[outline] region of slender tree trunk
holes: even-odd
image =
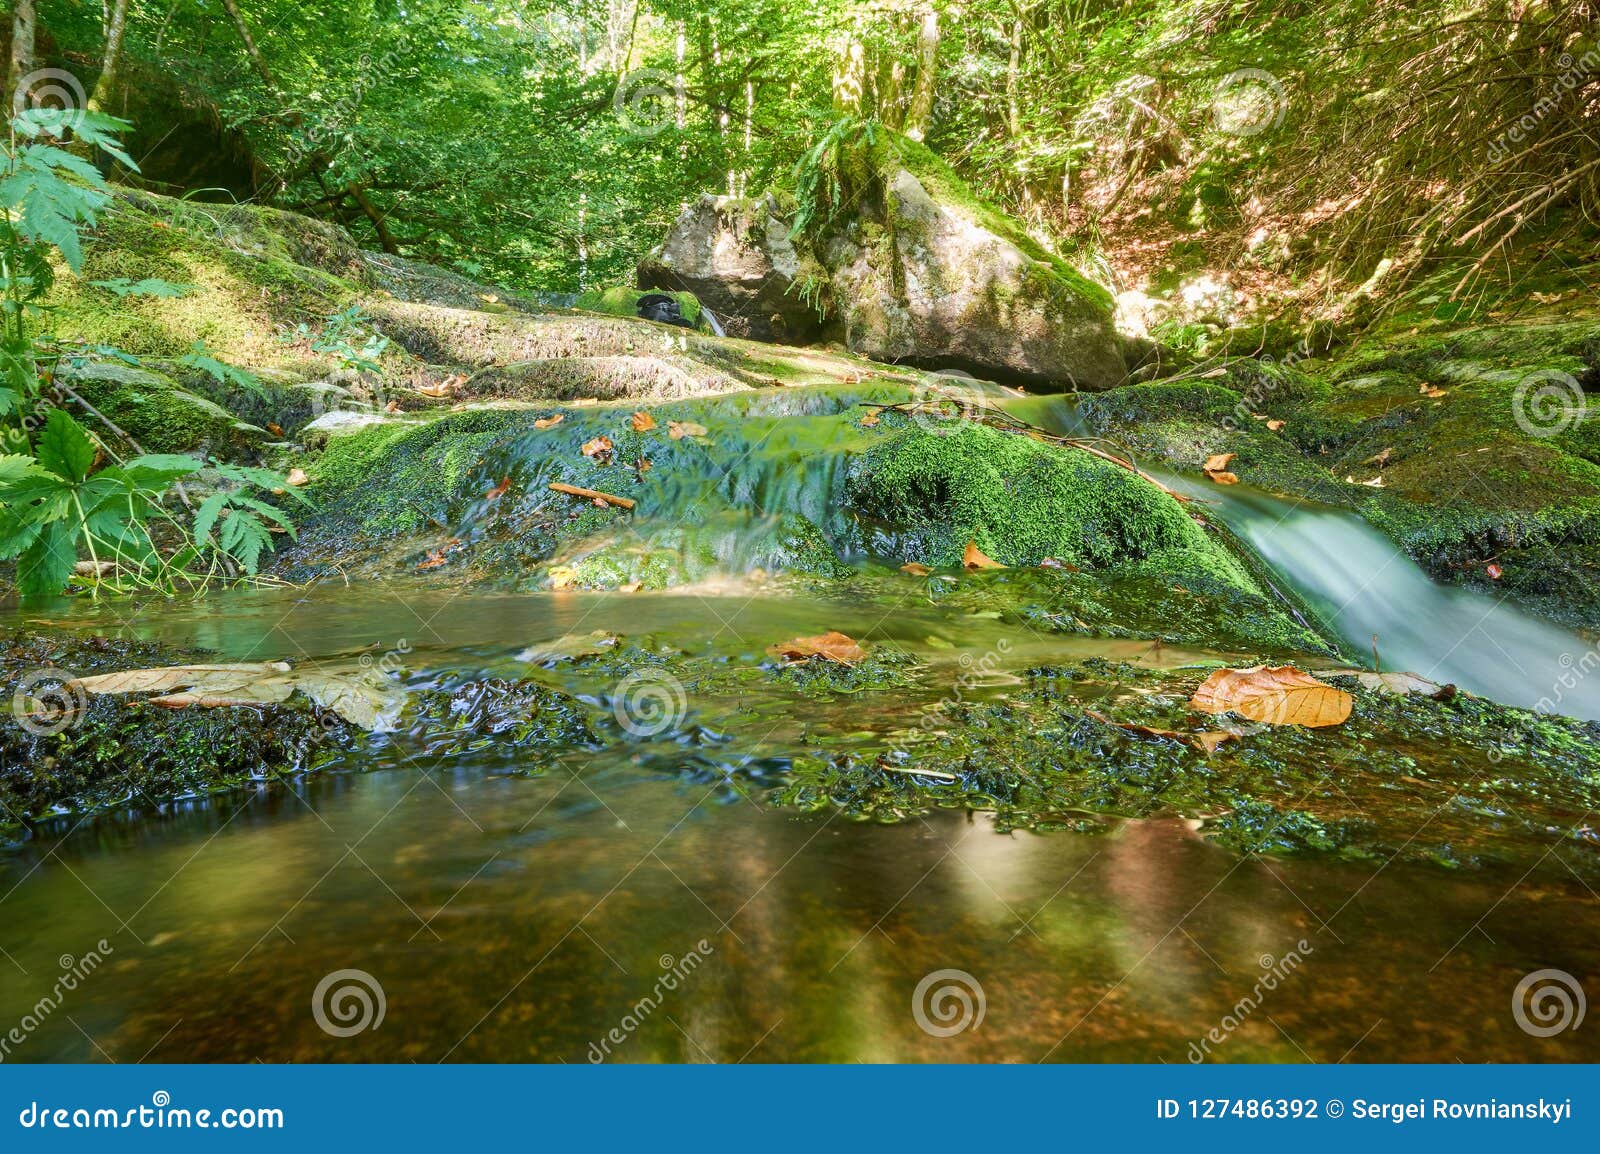
[[[272,73],[265,61],[237,4],[237,0],[222,0],[223,6],[231,20],[258,75],[270,90],[276,91],[278,86]]]
[[[33,71],[35,43],[35,0],[14,0],[14,5],[9,66],[5,94],[8,99],[13,98],[22,79]]]
[[[126,22],[128,0],[115,0],[107,14],[102,67],[89,101],[89,109],[101,112],[111,98],[116,83]]]
[[[1006,78],[1007,124],[1009,134],[1014,142],[1021,136],[1021,121],[1019,96],[1024,26],[1022,18],[1018,17],[1014,20],[1011,31],[1010,48]]]
[[[937,77],[937,58],[940,34],[937,9],[930,7],[924,11],[919,36],[919,58],[914,88],[905,121],[905,134],[912,139],[920,141],[924,138],[932,115]]]

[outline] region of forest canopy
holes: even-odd
[[[739,195],[792,185],[794,167],[841,116],[879,122],[925,143],[1044,243],[1114,290],[1133,286],[1197,248],[1227,264],[1248,254],[1274,276],[1325,294],[1384,275],[1398,285],[1442,267],[1454,292],[1493,274],[1504,247],[1572,227],[1594,214],[1600,153],[1587,122],[1600,91],[1600,49],[1590,5],[1553,3],[1402,4],[1364,0],[1270,5],[1244,0],[963,0],[560,0],[539,4],[476,0],[359,0],[338,6],[279,0],[18,0],[10,26],[12,83],[42,67],[67,70],[101,108],[135,124],[131,152],[155,190],[210,199],[255,199],[342,222],[366,245],[442,263],[491,280],[562,293],[624,280],[682,207],[704,192]]]

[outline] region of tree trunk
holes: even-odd
[[[1022,18],[1018,17],[1014,20],[1011,32],[1010,49],[1006,78],[1007,124],[1009,134],[1014,142],[1021,136],[1021,121],[1019,95],[1024,26]]]
[[[863,45],[852,37],[843,47],[835,67],[832,86],[834,109],[836,116],[860,116],[862,112],[866,77],[866,65]]]
[[[101,70],[88,104],[91,110],[102,111],[111,98],[116,81],[126,22],[128,0],[115,0],[107,14],[104,51]]]
[[[937,72],[937,61],[940,33],[937,10],[931,7],[924,11],[919,36],[919,59],[913,92],[905,120],[905,135],[920,142],[925,136],[933,110]]]
[[[35,42],[35,0],[14,0],[14,9],[9,66],[5,93],[9,97],[13,97],[23,79],[33,71]]]
[[[277,84],[273,75],[265,61],[235,0],[222,0],[223,6],[231,20],[258,75],[269,90],[277,91]]]

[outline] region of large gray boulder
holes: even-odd
[[[639,288],[691,292],[715,314],[727,335],[771,342],[806,343],[821,335],[821,318],[805,297],[822,283],[815,270],[810,270],[789,236],[791,224],[776,198],[769,194],[755,199],[734,199],[705,194],[676,221],[662,246],[641,261],[638,268]]]
[[[853,352],[878,360],[910,363],[930,368],[958,368],[981,377],[1057,389],[1102,389],[1122,383],[1126,374],[1121,342],[1112,324],[1110,295],[1041,250],[1026,251],[1019,227],[1011,237],[1001,234],[1006,222],[973,201],[937,196],[908,167],[895,167],[884,174],[881,204],[864,203],[859,217],[848,226],[827,231],[818,242],[821,260],[830,271],[830,293],[838,335]]]
[[[664,245],[640,265],[640,287],[688,289],[722,318],[730,334],[797,344],[818,337],[839,341],[855,353],[877,360],[934,369],[954,368],[988,379],[1059,390],[1110,388],[1127,379],[1123,342],[1112,325],[1113,298],[1033,241],[1020,225],[978,200],[953,172],[920,146],[901,140],[881,143],[862,158],[871,180],[848,198],[851,207],[797,241],[776,197],[741,202],[705,196],[678,219]]]

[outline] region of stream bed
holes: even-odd
[[[1201,837],[1195,820],[1103,818],[1053,832],[1002,831],[991,814],[957,805],[888,823],[773,805],[759,752],[803,722],[870,737],[876,718],[912,708],[893,692],[805,709],[756,693],[652,740],[552,755],[518,775],[490,750],[435,764],[403,753],[279,786],[62,824],[0,857],[0,1028],[28,1020],[61,973],[95,950],[102,961],[5,1056],[10,1061],[1195,1061],[1596,1060],[1600,1035],[1583,1029],[1542,1038],[1521,1028],[1512,995],[1525,975],[1548,968],[1583,977],[1600,972],[1600,934],[1590,889],[1568,863],[1585,850],[1526,839],[1510,859],[1460,871],[1410,861],[1240,855]],[[504,676],[522,647],[596,628],[707,645],[730,660],[826,624],[952,664],[995,645],[996,621],[912,604],[893,610],[724,587],[650,595],[462,594],[380,587],[229,594],[191,603],[75,614],[52,624],[211,648],[226,660],[349,661],[403,649],[407,666]],[[1003,691],[1010,668],[1095,657],[1155,667],[1213,658],[1138,641],[1028,635],[990,679]],[[342,1037],[327,991],[351,980],[369,984],[365,1027]],[[730,732],[742,757],[731,763],[716,750]]]

